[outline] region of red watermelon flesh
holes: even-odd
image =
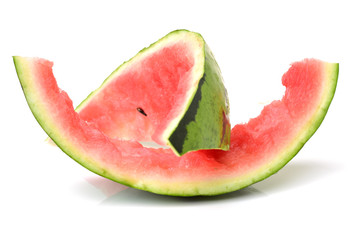
[[[162,133],[171,120],[177,115],[178,106],[185,102],[186,94],[191,86],[191,82],[186,80],[190,75],[193,69],[195,60],[189,45],[179,41],[167,47],[152,53],[145,58],[137,60],[136,67],[127,68],[119,74],[115,73],[114,80],[101,87],[101,91],[96,92],[95,101],[86,101],[77,108],[81,118],[86,121],[94,123],[103,132],[110,137],[141,141],[156,141],[160,144],[164,144],[158,135]],[[143,115],[139,115],[140,110]]]
[[[170,147],[176,155],[181,156],[188,152],[203,149],[216,149],[229,150],[231,126],[228,119],[229,111],[228,98],[219,67],[210,49],[200,34],[184,30],[177,30],[170,33],[141,51],[128,61],[117,68],[104,82],[100,87],[89,95],[76,109],[82,119],[93,124],[108,136],[125,140],[135,140],[145,142],[153,141],[161,145]]]
[[[281,169],[288,161],[292,159],[317,129],[325,116],[335,91],[338,72],[338,65],[310,59],[294,63],[282,79],[283,84],[287,89],[282,99],[273,102],[265,107],[259,116],[244,124],[238,124],[231,130],[231,145],[229,151],[213,150],[201,150],[185,154],[181,157],[175,156],[170,149],[156,149],[146,148],[137,142],[113,139],[97,128],[96,123],[84,121],[74,110],[70,99],[65,92],[59,89],[52,72],[52,63],[42,59],[14,57],[17,72],[30,108],[40,124],[57,145],[66,153],[85,167],[98,174],[118,182],[137,188],[161,194],[186,196],[201,195],[215,195],[240,189],[269,176]]]

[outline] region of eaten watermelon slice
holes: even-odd
[[[76,109],[82,119],[93,124],[106,135],[113,138],[120,138],[126,140],[136,140],[144,143],[153,142],[159,145],[167,146],[173,149],[174,153],[180,156],[190,151],[195,151],[201,149],[217,149],[228,150],[230,138],[229,104],[227,94],[219,67],[213,55],[201,35],[185,30],[178,30],[170,33],[155,43],[144,49],[131,59],[123,64],[112,73],[97,90],[91,93]]]
[[[282,81],[287,90],[282,99],[273,102],[265,107],[259,116],[244,124],[238,124],[231,131],[230,151],[214,150],[204,150],[192,151],[180,157],[173,153],[172,149],[161,149],[146,148],[136,141],[126,140],[110,137],[93,122],[84,120],[74,109],[71,101],[67,94],[58,87],[52,71],[52,63],[44,59],[32,58],[14,57],[15,66],[27,101],[31,110],[39,123],[53,141],[67,154],[86,168],[102,176],[132,187],[160,194],[183,196],[206,195],[216,195],[237,190],[268,177],[276,172],[292,159],[319,127],[326,114],[335,92],[338,74],[338,64],[328,63],[313,59],[309,59],[299,62],[293,63],[288,72],[283,75]]]

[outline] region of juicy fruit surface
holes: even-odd
[[[81,119],[74,110],[70,99],[65,92],[59,89],[52,73],[52,63],[41,59],[36,59],[15,57],[14,59],[18,75],[30,108],[40,124],[57,145],[66,153],[85,167],[98,174],[127,185],[137,188],[162,194],[186,196],[201,195],[214,195],[232,191],[242,188],[267,177],[279,170],[298,152],[319,126],[325,116],[335,91],[338,73],[338,64],[332,64],[314,60],[305,60],[301,62],[294,63],[289,70],[283,77],[283,84],[287,87],[283,98],[268,105],[257,118],[251,119],[248,123],[236,125],[231,132],[231,143],[229,151],[211,150],[202,150],[188,153],[181,157],[177,157],[168,149],[153,149],[145,148],[135,141],[123,141],[110,138],[91,124]]]
[[[140,67],[126,69],[119,74],[110,81],[88,101],[84,104],[80,105],[78,111],[83,120],[93,123],[107,135],[110,137],[135,140],[140,141],[152,141],[151,137],[158,126],[162,124],[162,121],[168,121],[172,117],[168,117],[169,111],[185,101],[186,93],[189,89],[188,82],[184,80],[189,77],[189,72],[192,68],[194,64],[194,58],[180,53],[187,50],[187,46],[178,43],[163,49],[157,52],[138,63]],[[139,109],[143,111],[144,115],[139,115]]]
[[[77,107],[77,111],[82,119],[91,123],[109,137],[147,142],[153,141],[161,145],[167,145],[173,149],[176,154],[182,155],[187,152],[202,149],[218,149],[229,150],[230,128],[228,99],[219,68],[209,48],[202,37],[198,34],[183,30],[179,30],[170,33],[148,48],[144,49],[133,58],[119,67],[106,79],[104,83]]]

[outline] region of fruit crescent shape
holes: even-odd
[[[180,157],[174,154],[171,149],[155,149],[143,147],[139,142],[128,140],[121,140],[107,136],[93,124],[82,119],[73,107],[72,101],[65,92],[59,88],[52,71],[52,62],[38,58],[13,57],[15,66],[24,93],[30,109],[40,125],[54,142],[68,155],[83,166],[100,175],[126,185],[143,190],[166,195],[184,196],[207,195],[216,195],[238,190],[264,179],[277,172],[293,158],[319,127],[327,112],[335,92],[338,76],[338,64],[309,59],[294,63],[282,78],[282,82],[286,89],[283,99],[274,101],[265,107],[258,117],[251,119],[248,123],[236,125],[231,131],[230,151],[214,150],[201,150],[189,152]]]

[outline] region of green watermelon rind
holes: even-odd
[[[305,124],[303,128],[305,130],[299,132],[299,136],[295,138],[294,143],[290,143],[282,155],[277,156],[278,160],[270,161],[269,164],[265,165],[260,169],[250,174],[256,176],[252,178],[246,177],[248,180],[247,182],[235,184],[231,187],[232,191],[244,188],[248,186],[266,179],[280,170],[295,157],[308,141],[315,133],[319,128],[323,121],[324,120],[335,94],[338,79],[339,69],[339,63],[327,63],[327,69],[326,80],[327,87],[323,89],[324,95],[318,108],[312,118],[308,120],[307,124]],[[228,192],[227,190],[222,193]]]
[[[127,186],[132,187],[133,185],[129,180],[130,178],[125,177],[121,178],[112,174],[106,169],[96,163],[84,154],[78,151],[73,145],[69,144],[67,140],[61,133],[56,124],[49,118],[41,100],[39,100],[39,94],[37,94],[36,89],[32,84],[36,81],[34,81],[32,79],[31,71],[24,58],[17,56],[13,56],[14,65],[26,100],[32,113],[36,120],[50,138],[63,152],[82,166],[96,174]]]
[[[204,72],[197,87],[198,87],[187,110],[181,118],[176,128],[169,128],[170,130],[165,138],[169,139],[168,144],[174,149],[182,155],[194,149],[217,149],[228,150],[230,143],[230,123],[228,119],[230,110],[228,101],[227,90],[225,89],[220,69],[208,45],[204,43],[204,56],[205,54]],[[218,126],[223,126],[225,124],[226,128],[214,128],[213,125]],[[201,141],[199,141],[199,136],[201,136]],[[211,121],[207,121],[207,119],[211,119]],[[222,106],[220,107],[213,107],[215,106]]]
[[[215,196],[239,190],[266,179],[277,172],[285,166],[288,162],[294,158],[318,129],[323,121],[327,113],[331,103],[334,97],[338,79],[339,69],[339,63],[325,63],[327,66],[327,73],[325,78],[327,86],[323,90],[323,96],[317,110],[304,126],[303,131],[299,131],[299,135],[295,138],[293,142],[289,143],[288,147],[284,149],[283,153],[278,155],[266,164],[247,174],[236,177],[225,179],[214,179],[204,183],[183,183],[181,187],[182,191],[177,191],[176,187],[163,187],[160,183],[137,186],[131,186],[136,188],[164,195],[179,196],[187,197],[194,196]]]
[[[17,73],[27,101],[37,121],[54,141],[66,154],[85,167],[97,174],[128,186],[164,195],[183,196],[206,195],[217,195],[237,190],[248,186],[264,179],[279,171],[284,166],[294,157],[317,130],[324,119],[334,96],[338,78],[339,68],[339,64],[327,64],[327,73],[324,79],[324,87],[321,94],[321,100],[318,105],[318,109],[303,127],[298,136],[279,154],[270,160],[268,164],[261,166],[255,170],[244,175],[225,178],[214,179],[204,182],[187,182],[178,182],[174,183],[168,182],[137,182],[129,176],[123,175],[120,177],[96,163],[69,143],[61,134],[57,127],[56,123],[50,120],[43,108],[40,98],[34,88],[30,69],[23,63],[21,58],[14,57],[14,61]]]
[[[211,51],[201,35],[184,29],[180,29],[172,32],[138,52],[134,57],[122,64],[111,73],[104,81],[99,88],[89,94],[75,109],[78,113],[95,95],[119,73],[145,54],[167,44],[169,38],[176,39],[177,35],[186,34],[192,38],[202,47],[201,54],[198,59],[197,69],[193,71],[193,80],[198,83],[189,90],[190,94],[182,111],[176,118],[171,121],[167,128],[163,133],[163,138],[168,146],[171,148],[176,155],[180,156],[190,151],[194,151],[202,149],[217,149],[228,150],[230,139],[229,105],[227,92],[224,86],[220,69]],[[197,96],[201,96],[198,103],[194,98]],[[204,83],[200,89],[199,83]]]

